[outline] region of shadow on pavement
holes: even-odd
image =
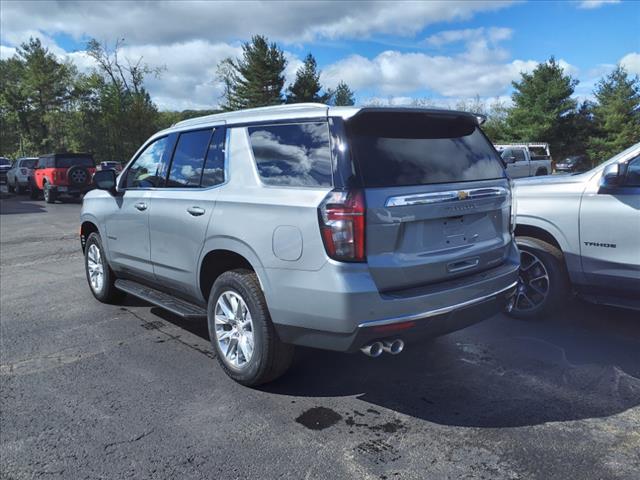
[[[282,395],[312,397],[355,396],[367,404],[362,409],[379,406],[410,416],[445,425],[492,428],[514,427],[614,415],[640,404],[640,323],[628,312],[579,304],[571,308],[571,320],[566,314],[538,323],[524,322],[501,316],[426,344],[408,345],[401,355],[371,359],[364,356],[301,349],[293,368],[278,381],[264,387],[264,391]],[[618,327],[627,332],[627,337],[614,333]]]
[[[46,211],[43,202],[41,202],[30,200],[28,196],[3,196],[0,202],[0,215],[15,214],[42,213]]]

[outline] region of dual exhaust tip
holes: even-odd
[[[362,347],[361,350],[367,356],[375,358],[380,356],[384,352],[394,355],[396,355],[402,352],[404,348],[404,341],[400,339],[384,339],[386,340],[372,342]]]

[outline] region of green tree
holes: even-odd
[[[31,154],[42,153],[64,147],[65,136],[60,134],[65,129],[59,123],[66,119],[56,114],[68,107],[72,98],[73,82],[76,72],[73,66],[59,61],[38,39],[32,38],[19,47],[14,57],[1,61],[0,74],[3,87],[0,96],[0,109],[7,112],[3,116],[3,123],[11,129],[11,121],[15,121],[19,129],[17,137],[23,148]],[[18,146],[8,147],[2,146],[3,150],[6,148],[18,150]]]
[[[355,99],[354,92],[350,88],[344,81],[340,81],[333,95],[333,105],[338,106],[351,106],[355,104]]]
[[[555,58],[551,57],[549,61],[538,65],[532,73],[522,73],[521,81],[512,83],[515,90],[512,96],[513,106],[509,111],[507,118],[507,131],[513,141],[543,141],[550,143],[552,154],[557,158],[565,156],[571,148],[572,121],[571,116],[576,111],[576,100],[572,98],[576,86],[578,82],[565,73]]]
[[[506,142],[509,141],[509,135],[507,132],[507,122],[506,122],[509,110],[503,101],[498,98],[493,102],[486,111],[487,119],[482,128],[490,140],[494,143]]]
[[[597,84],[594,93],[597,103],[593,108],[593,115],[595,126],[595,134],[588,143],[589,156],[598,164],[635,143],[640,141],[640,80],[637,76],[631,77],[623,67],[617,66],[614,70]]]
[[[233,110],[281,104],[283,100],[282,92],[284,85],[284,70],[287,63],[283,51],[274,43],[269,43],[266,37],[256,34],[251,41],[243,44],[243,53],[240,59],[227,58],[220,63],[217,68],[217,74],[224,84],[223,102],[222,109],[227,110]]]
[[[320,73],[317,68],[317,63],[312,54],[308,54],[305,59],[303,65],[296,71],[296,78],[293,84],[289,87],[286,99],[287,103],[317,102],[325,103],[331,98],[333,93],[330,91],[321,94],[322,86],[320,83]]]

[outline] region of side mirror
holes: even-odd
[[[620,166],[617,162],[613,164],[611,164],[604,168],[600,181],[599,185],[601,189],[608,189],[617,187],[620,183],[622,176],[620,170]]]
[[[116,190],[116,172],[110,169],[108,170],[104,170],[96,171],[93,177],[93,182],[96,188],[101,190],[105,190],[114,193]]]

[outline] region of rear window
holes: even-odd
[[[332,186],[332,177],[331,156],[328,125],[325,121],[316,123],[307,123],[263,126],[249,127],[248,130],[258,172],[263,182],[268,185],[281,186],[323,187]]]
[[[404,112],[364,112],[346,123],[352,154],[358,166],[365,187],[405,186],[485,180],[504,177],[503,164],[491,145],[472,119],[466,116]]]
[[[0,158],[0,165],[4,166],[9,165],[10,165],[10,161],[8,159],[4,158]]]
[[[78,166],[85,167],[89,168],[94,167],[94,160],[90,157],[56,157],[55,162],[55,168],[68,168],[74,166]]]

